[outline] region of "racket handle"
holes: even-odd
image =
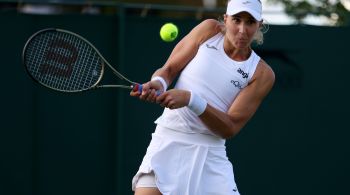
[[[134,92],[139,91],[137,92],[142,93],[143,86],[140,84],[135,84],[133,87],[132,91]],[[158,96],[162,94],[161,93],[158,89],[158,91],[156,91],[156,95]]]
[[[137,92],[142,93],[142,85],[140,84],[137,84],[133,85],[133,87],[132,91],[134,92],[139,91]]]

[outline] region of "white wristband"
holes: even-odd
[[[168,87],[166,81],[164,80],[165,79],[159,76],[156,76],[152,78],[151,81],[157,80],[161,82],[159,83],[161,83],[163,87],[163,91],[166,91]]]
[[[191,91],[190,90],[191,96],[190,94],[190,99],[189,103],[187,107],[191,110],[198,116],[202,114],[205,110],[207,106],[207,101],[194,93]]]

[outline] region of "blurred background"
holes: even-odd
[[[155,127],[153,122],[163,111],[158,105],[142,102],[129,96],[127,91],[108,89],[77,94],[67,94],[51,91],[35,84],[27,75],[21,61],[22,49],[27,39],[38,30],[51,27],[69,30],[81,35],[93,43],[110,63],[132,80],[139,82],[147,81],[155,69],[163,65],[176,43],[201,21],[207,18],[220,18],[225,11],[226,0],[167,0],[92,1],[80,0],[24,0],[18,1],[0,0],[0,30],[1,76],[2,90],[1,94],[0,159],[0,195],[102,195],[131,195],[131,179],[138,169]],[[254,46],[255,51],[275,70],[276,80],[274,87],[255,115],[238,136],[227,141],[228,155],[234,166],[237,185],[242,195],[349,195],[350,153],[348,118],[349,98],[348,86],[350,29],[350,0],[312,0],[308,1],[294,0],[265,0],[263,4],[263,16],[269,27],[263,46]],[[159,28],[166,22],[173,22],[179,27],[180,35],[174,42],[167,43],[160,40]],[[107,77],[107,82],[114,82],[113,77]]]

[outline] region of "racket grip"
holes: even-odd
[[[132,91],[134,92],[139,91],[137,92],[142,93],[142,85],[140,84],[135,84],[133,87]]]
[[[133,87],[132,91],[134,92],[138,91],[141,95],[143,87],[141,84],[140,84],[135,84]],[[158,96],[162,94],[161,93],[158,89],[158,91],[156,91],[156,95]]]

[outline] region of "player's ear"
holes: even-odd
[[[263,27],[263,21],[264,23],[263,18],[259,23],[259,28]]]

